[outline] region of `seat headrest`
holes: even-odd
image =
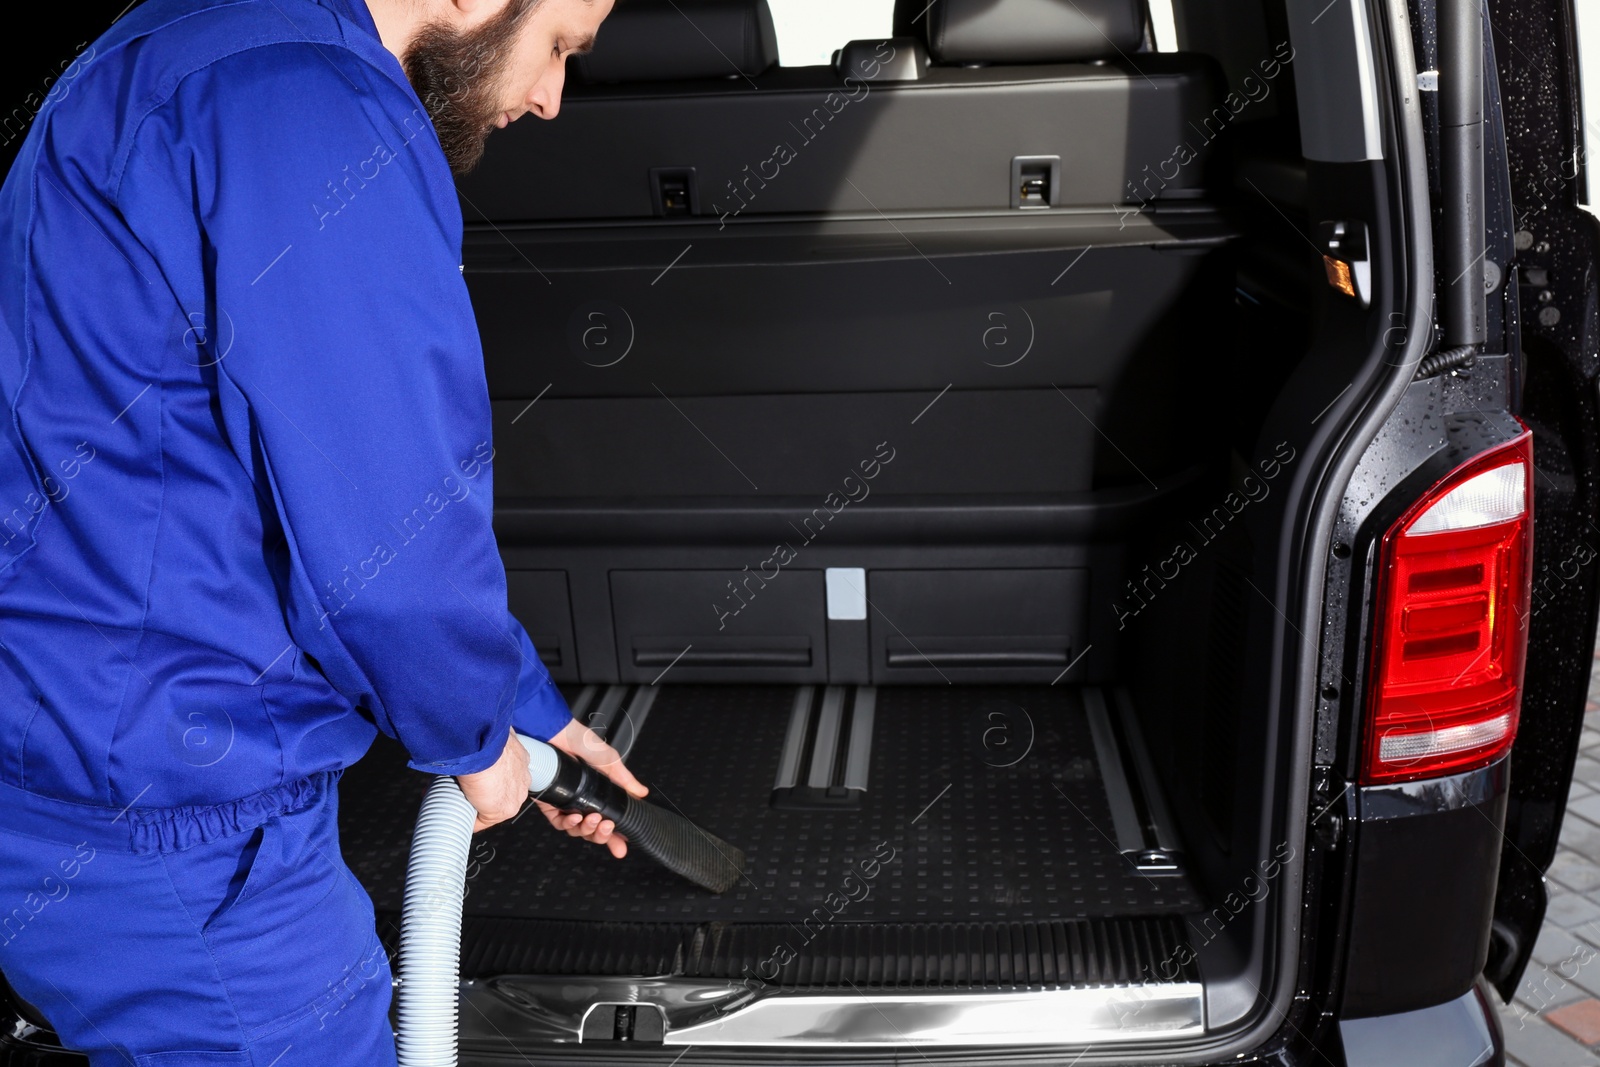
[[[590,55],[576,57],[579,76],[587,83],[673,80],[761,74],[776,62],[778,53],[775,26],[766,0],[621,0],[601,26]]]
[[[931,61],[945,63],[1052,63],[1116,57],[1117,53],[1138,50],[1144,34],[1144,0],[932,0],[896,0],[894,33],[898,36],[915,36],[926,42]]]

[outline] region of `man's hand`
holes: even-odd
[[[521,811],[529,796],[531,786],[527,753],[512,731],[500,756],[494,765],[481,772],[457,776],[457,781],[467,799],[478,812],[473,829],[475,833],[513,818]]]
[[[595,767],[634,797],[644,798],[648,791],[625,766],[616,750],[585,725],[574,720],[548,741],[550,745]],[[535,802],[554,827],[567,833],[606,846],[613,855],[620,859],[627,853],[626,839],[616,834],[614,822],[597,814],[564,813],[542,802]]]

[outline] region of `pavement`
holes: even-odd
[[[1549,908],[1527,972],[1512,1003],[1499,1006],[1510,1064],[1525,1067],[1600,1067],[1600,653],[1598,649],[1591,677],[1583,734],[1557,856],[1548,874]]]

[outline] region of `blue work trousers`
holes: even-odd
[[[391,968],[375,932],[372,902],[341,857],[337,825],[337,775],[316,775],[302,796],[309,804],[234,833],[206,821],[203,811],[157,846],[128,833],[126,813],[52,802],[0,785],[0,820],[0,968],[16,992],[41,1011],[68,1047],[87,1053],[94,1067],[388,1067],[397,1057],[389,1019]]]

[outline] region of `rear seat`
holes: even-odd
[[[1086,605],[1116,587],[1120,531],[1138,523],[1200,457],[1195,426],[1215,424],[1205,338],[1232,306],[1232,270],[1210,269],[1231,233],[1208,194],[1226,185],[1205,130],[1221,76],[1205,57],[1142,52],[1142,0],[942,0],[919,20],[924,0],[901,6],[895,38],[847,44],[832,67],[780,68],[764,0],[626,0],[607,21],[553,123],[525,121],[491,138],[482,168],[460,184],[469,227],[464,266],[482,329],[496,418],[497,527],[514,576],[512,597],[543,654],[576,643],[585,679],[648,681],[692,641],[674,679],[790,681],[965,678],[1050,682],[1094,640],[1096,649],[1066,680],[1103,670],[1116,636],[1098,630],[1112,614]],[[823,617],[823,567],[867,567],[874,599],[906,632],[849,636],[869,624]],[[749,612],[723,630],[710,608],[759,569],[785,537],[804,557]],[[893,642],[907,637],[966,650],[938,669],[908,666]],[[848,493],[849,513],[812,539],[810,514]],[[1015,637],[1016,649],[971,648],[970,632]],[[869,463],[879,468],[867,499],[847,481]],[[557,677],[578,676],[565,653]]]
[[[464,183],[475,211],[495,220],[642,219],[664,214],[658,169],[693,171],[694,216],[748,218],[804,213],[1011,210],[1011,161],[1018,156],[1060,156],[1059,207],[1095,208],[1199,195],[1207,186],[1208,139],[1215,136],[1216,70],[1203,56],[1137,52],[1144,15],[1141,0],[940,0],[918,21],[926,0],[901,3],[896,14],[902,37],[853,45],[847,68],[775,68],[776,50],[765,0],[632,0],[618,5],[601,30],[594,55],[575,64],[581,83],[570,86],[560,120],[545,125],[527,121],[491,140],[486,165]],[[559,161],[581,160],[582,180],[577,182]],[[1185,142],[1198,159],[1167,163]],[[914,68],[903,61],[908,50],[919,56]]]
[[[1136,51],[1144,20],[1141,0],[942,0],[918,21],[922,1],[901,5],[903,36],[842,49],[849,70],[778,67],[765,0],[628,0],[607,21],[556,122],[524,121],[491,139],[483,167],[461,183],[467,217],[494,221],[469,237],[465,263],[485,339],[492,391],[512,415],[549,385],[539,420],[518,420],[522,458],[500,470],[502,492],[523,496],[727,494],[825,492],[835,470],[872,445],[829,424],[890,422],[947,386],[952,418],[1002,423],[982,440],[949,439],[907,464],[890,493],[1057,492],[1142,483],[1187,461],[1182,436],[1167,431],[1181,346],[1231,303],[1228,285],[1196,257],[1228,234],[1205,195],[1218,185],[1206,125],[1219,77],[1205,57]],[[696,437],[678,449],[665,394],[719,428],[718,445],[761,469],[741,476]],[[619,421],[653,444],[642,456],[634,438],[596,429]],[[1019,194],[1028,178],[1050,206],[1039,211]],[[1085,417],[1062,420],[1060,386]],[[1172,162],[1178,144],[1194,146],[1187,164]],[[1088,418],[1120,446],[1108,450]]]

